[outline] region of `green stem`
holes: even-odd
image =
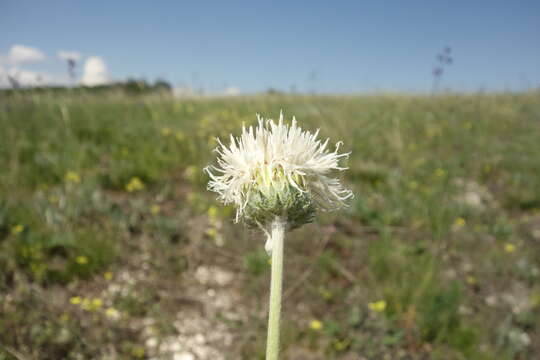
[[[270,295],[269,312],[268,329],[266,355],[266,360],[277,360],[279,352],[279,339],[282,286],[283,254],[283,250],[284,236],[286,225],[285,221],[281,217],[276,217],[271,226],[271,243],[272,249],[271,272],[271,280]]]

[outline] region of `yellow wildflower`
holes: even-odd
[[[65,176],[65,181],[77,184],[81,182],[81,178],[79,174],[73,171],[68,171]]]
[[[210,228],[206,230],[206,233],[209,237],[214,238],[217,236],[217,230],[214,228]]]
[[[81,307],[85,310],[91,310],[92,306],[91,307],[91,302],[88,298],[84,298],[83,300],[82,298]]]
[[[80,304],[82,300],[81,299],[79,296],[75,296],[70,298],[70,303],[74,305],[76,305]]]
[[[136,191],[143,190],[145,186],[143,182],[137,177],[134,177],[130,179],[129,183],[125,187],[128,192],[132,192]]]
[[[460,228],[466,225],[466,220],[461,217],[457,217],[454,222],[454,226],[457,228]]]
[[[384,312],[386,308],[387,304],[385,300],[379,300],[381,301],[372,302],[368,304],[368,308],[373,311],[376,312]]]
[[[98,309],[96,308],[101,308],[101,307],[103,304],[102,300],[98,298],[94,298],[91,303],[93,308]]]
[[[510,243],[506,243],[504,247],[504,250],[508,253],[512,253],[516,251],[516,246],[514,244]]]
[[[143,358],[145,355],[145,351],[144,347],[140,346],[135,346],[132,350],[132,355],[138,358]]]
[[[334,348],[338,351],[342,351],[346,349],[349,345],[350,341],[348,339],[346,340],[341,340],[343,341],[338,340],[334,341]]]
[[[20,224],[16,225],[11,228],[11,234],[16,236],[17,235],[24,231],[24,226]]]
[[[317,320],[312,320],[310,323],[310,329],[315,330],[313,331],[318,331],[322,329],[323,327],[323,323],[321,321]]]
[[[435,174],[437,177],[441,177],[445,176],[446,172],[444,169],[440,168],[439,168],[435,170]]]
[[[106,281],[107,280],[111,280],[113,277],[113,273],[109,271],[107,273],[106,271],[103,275]]]
[[[218,211],[217,207],[212,205],[212,206],[209,207],[207,212],[208,214],[209,219],[213,222],[214,221],[217,219]]]
[[[77,256],[75,260],[78,264],[83,265],[88,263],[88,258],[85,256]]]
[[[120,316],[120,312],[114,308],[110,307],[111,308],[107,308],[105,312],[106,316],[111,319],[118,319]]]
[[[475,285],[477,283],[477,279],[473,276],[467,276],[466,278],[466,282],[470,285]]]
[[[151,206],[150,209],[151,214],[155,215],[159,213],[161,210],[160,206],[156,204],[155,204]]]
[[[169,136],[171,133],[171,129],[167,127],[165,127],[161,129],[161,134],[164,136]]]

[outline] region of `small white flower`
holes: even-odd
[[[331,171],[348,169],[339,165],[339,159],[348,157],[349,153],[338,153],[341,142],[337,143],[333,152],[326,148],[330,140],[322,141],[317,138],[319,131],[311,133],[298,127],[294,117],[290,126],[284,123],[282,112],[278,124],[271,120],[264,121],[258,114],[258,126],[243,127],[241,137],[230,136],[230,143],[227,147],[218,138],[218,166],[210,166],[205,169],[211,178],[208,185],[208,189],[217,193],[220,200],[226,204],[233,203],[237,207],[236,222],[241,218],[264,226],[270,216],[284,216],[290,227],[299,226],[310,220],[316,207],[322,209],[336,209],[344,206],[344,201],[353,196],[352,192],[344,188],[338,179],[330,177]]]

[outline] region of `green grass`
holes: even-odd
[[[269,268],[262,235],[232,223],[233,209],[221,207],[207,191],[203,167],[214,161],[215,136],[227,140],[229,133],[238,134],[242,124],[254,124],[256,112],[275,119],[282,108],[287,119],[295,115],[303,128],[321,128],[321,135],[345,142],[344,151],[352,151],[343,180],[357,195],[347,210],[337,214],[319,214],[317,222],[288,234],[285,245],[285,293],[283,321],[283,355],[294,360],[300,353],[314,359],[390,358],[395,359],[531,359],[540,351],[540,96],[538,92],[519,94],[478,95],[329,97],[271,95],[222,99],[177,100],[166,97],[93,96],[82,93],[70,96],[13,94],[0,100],[0,359],[31,358],[48,359],[147,358],[168,353],[147,341],[151,338],[161,344],[168,338],[186,336],[190,315],[205,319],[207,328],[232,336],[233,341],[207,340],[227,359],[263,359]],[[200,282],[203,268],[221,269],[235,280],[219,282],[219,275]],[[220,307],[215,298],[234,296],[233,307]],[[199,314],[208,307],[217,309],[213,316]],[[322,329],[310,328],[311,319],[322,322]],[[207,290],[218,294],[206,298]]]

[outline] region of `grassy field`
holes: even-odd
[[[214,161],[215,137],[227,139],[229,133],[238,134],[242,123],[254,124],[256,113],[277,119],[282,108],[287,119],[295,115],[303,128],[320,128],[323,135],[344,142],[343,150],[352,152],[342,179],[357,195],[345,212],[319,214],[316,222],[289,234],[285,244],[285,290],[282,344],[284,358],[297,360],[334,359],[536,359],[540,353],[540,93],[479,95],[329,97],[273,95],[222,99],[177,100],[165,97],[85,96],[12,95],[0,97],[0,359],[172,359],[177,360],[264,359],[269,267],[262,234],[233,223],[233,209],[221,207],[205,189],[208,180],[201,168]]]

